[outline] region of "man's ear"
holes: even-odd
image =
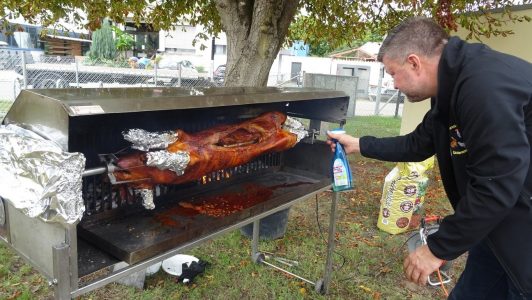
[[[413,54],[409,54],[407,58],[407,62],[411,68],[415,71],[418,71],[420,68],[420,59],[417,55]]]

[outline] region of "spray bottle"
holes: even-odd
[[[352,176],[349,165],[348,160],[343,147],[337,140],[333,139],[333,141],[336,145],[331,167],[333,183],[332,184],[333,191],[338,191],[349,190],[353,188]],[[331,133],[338,134],[345,134],[345,130],[339,128],[331,131]]]

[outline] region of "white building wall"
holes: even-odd
[[[178,55],[184,59],[192,62],[196,67],[201,66],[210,74],[220,65],[225,64],[227,59],[227,55],[222,53],[214,55],[214,64],[211,59],[212,43],[212,39],[204,40],[198,40],[194,46],[193,41],[197,34],[204,31],[201,26],[177,26],[175,30],[167,31],[160,30],[159,35],[159,52],[165,53],[165,55]],[[225,33],[220,33],[218,38],[215,39],[215,45],[225,47],[227,50],[227,39]],[[202,44],[206,47],[203,50],[201,46]]]
[[[331,58],[317,57],[309,57],[293,56],[285,54],[280,54],[274,62],[270,72],[270,76],[269,85],[273,85],[273,80],[277,77],[282,81],[290,79],[292,63],[297,62],[301,63],[301,71],[307,73],[311,73],[337,75],[337,71],[338,65],[359,66],[366,66],[370,68],[369,84],[377,87],[379,80],[379,71],[382,66],[380,62],[355,61],[351,60],[344,60]],[[384,76],[382,81],[382,85],[393,89],[393,80],[391,76],[384,72]]]
[[[199,40],[193,47],[192,43],[197,33],[203,32],[203,28],[199,26],[194,27],[190,26],[178,26],[175,30],[169,31],[160,31],[159,38],[159,51],[163,52],[167,55],[178,55],[184,59],[189,60],[196,66],[202,66],[210,75],[220,65],[225,64],[227,60],[227,54],[215,54],[214,61],[211,60],[212,40]],[[369,83],[370,86],[377,86],[379,81],[379,71],[382,65],[380,62],[373,62],[346,60],[320,57],[313,57],[293,56],[286,50],[281,50],[271,67],[268,83],[269,86],[274,86],[286,81],[292,77],[291,71],[292,63],[297,62],[301,63],[301,71],[308,73],[327,74],[338,75],[337,71],[338,65],[351,66],[366,66],[370,68]],[[224,46],[227,52],[227,36],[222,32],[215,41],[215,45]],[[393,81],[391,77],[385,73],[382,82],[383,87],[393,88]],[[206,47],[202,51],[201,47],[202,43]]]

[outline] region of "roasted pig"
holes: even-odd
[[[147,208],[154,208],[153,201],[153,186],[159,184],[179,184],[199,179],[213,171],[234,167],[244,164],[264,153],[282,151],[293,147],[301,137],[301,130],[296,134],[284,129],[283,125],[288,118],[285,114],[278,112],[269,112],[237,124],[227,125],[219,125],[206,130],[191,134],[178,129],[175,133],[175,140],[168,144],[165,149],[153,151],[141,151],[119,157],[115,164],[114,171],[109,174],[113,183],[126,183],[141,195]],[[153,150],[153,146],[139,145],[134,145],[134,149]],[[166,132],[166,137],[173,135]],[[140,139],[133,139],[135,144]],[[157,138],[148,138],[153,141]]]

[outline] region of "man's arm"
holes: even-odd
[[[402,136],[382,138],[378,138],[371,136],[364,136],[359,139],[345,134],[336,134],[328,132],[329,139],[328,142],[333,152],[335,147],[334,143],[330,139],[337,139],[344,147],[346,153],[360,152],[363,156],[386,161],[403,162],[422,161],[434,155],[434,147],[432,133],[432,122],[430,110],[425,116],[423,120],[412,133]]]

